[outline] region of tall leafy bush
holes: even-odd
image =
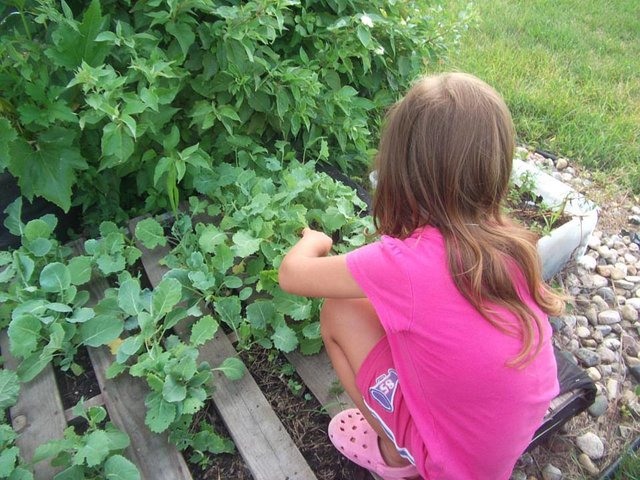
[[[433,1],[293,0],[151,0],[142,2],[107,0],[78,1],[12,0],[0,10],[0,170],[7,169],[18,180],[23,196],[42,196],[66,210],[80,204],[88,221],[123,219],[131,208],[155,211],[177,206],[181,192],[193,192],[195,180],[210,171],[213,165],[230,163],[268,173],[274,171],[272,158],[283,152],[282,159],[317,160],[333,163],[348,174],[362,172],[370,156],[381,114],[425,68],[427,62],[445,53],[466,25],[467,17],[451,15]]]

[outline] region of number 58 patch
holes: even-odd
[[[370,387],[369,391],[373,399],[374,399],[386,410],[390,412],[394,411],[393,401],[398,385],[398,377],[397,372],[393,369],[389,369],[387,373],[378,377],[374,386]]]

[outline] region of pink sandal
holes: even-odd
[[[400,480],[404,478],[417,476],[418,472],[414,464],[403,467],[391,467],[386,464],[380,452],[377,434],[358,409],[352,408],[341,412],[334,417],[329,424],[328,431],[330,439],[339,452],[353,462],[379,475],[385,480]]]

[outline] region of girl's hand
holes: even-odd
[[[302,238],[300,243],[306,243],[316,256],[321,257],[327,256],[333,246],[333,239],[322,232],[317,231],[307,227],[302,232]]]

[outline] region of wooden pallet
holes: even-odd
[[[292,480],[310,480],[316,477],[250,374],[246,373],[240,381],[230,381],[222,373],[215,371],[214,376],[213,400],[239,452],[255,480],[287,479]],[[85,400],[87,406],[104,405],[112,422],[130,436],[131,444],[124,454],[139,468],[142,479],[191,480],[191,475],[182,454],[168,442],[166,434],[161,435],[150,432],[144,422],[146,409],[144,399],[149,390],[143,380],[124,374],[112,379],[106,379],[106,370],[114,359],[107,347],[87,349],[100,389],[100,394]],[[17,443],[24,459],[30,461],[37,446],[50,440],[62,438],[64,430],[75,416],[70,409],[64,410],[52,366],[50,365],[32,381],[22,385],[18,402],[10,411],[14,429],[20,433]],[[332,415],[353,404],[345,393],[337,395],[331,391],[337,379],[326,354],[322,353],[310,357],[295,353],[286,355],[302,379],[326,410]],[[230,338],[219,331],[215,337],[200,348],[200,360],[215,366],[237,353]],[[152,251],[138,245],[143,253],[141,261],[152,287],[158,284],[167,270],[158,263],[169,250],[158,248]],[[108,284],[104,279],[96,279],[87,286],[91,297],[89,306],[94,305],[101,299]],[[0,346],[7,368],[15,370],[20,362],[10,355],[7,333],[3,330],[0,334]],[[36,480],[52,478],[60,469],[52,467],[47,459],[33,466]],[[187,320],[176,328],[179,335],[188,335]],[[77,254],[83,254],[82,244],[78,241],[72,245]],[[142,218],[131,221],[130,230],[135,232],[135,226]]]

